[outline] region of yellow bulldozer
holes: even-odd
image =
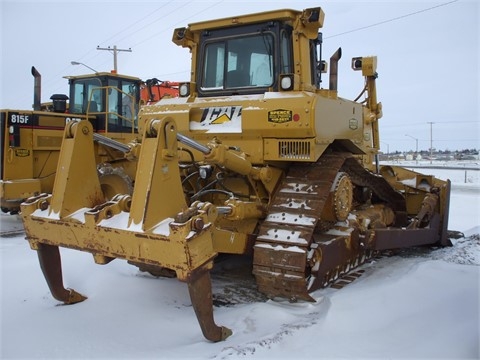
[[[179,85],[179,97],[166,99],[140,110],[139,122],[141,141],[127,144],[123,157],[136,165],[132,194],[125,193],[111,181],[111,197],[103,191],[96,166],[94,129],[88,120],[70,121],[65,129],[53,192],[30,198],[20,206],[30,248],[37,250],[41,267],[53,297],[66,304],[84,301],[85,296],[63,285],[59,247],[71,248],[91,253],[96,264],[105,264],[115,259],[123,259],[153,274],[174,273],[179,280],[187,283],[192,303],[203,334],[210,341],[225,340],[232,332],[214,322],[210,271],[218,254],[241,254],[251,256],[253,273],[260,292],[271,298],[285,298],[291,301],[314,301],[310,293],[331,283],[382,250],[430,244],[449,246],[447,233],[450,182],[394,166],[380,166],[377,160],[379,145],[378,122],[383,113],[376,94],[377,57],[357,57],[351,60],[352,70],[361,72],[366,82],[355,102],[339,97],[337,87],[337,71],[342,49],[335,52],[327,63],[321,57],[323,10],[318,6],[301,11],[285,9],[194,23],[173,31],[173,43],[191,50],[191,81]],[[323,76],[328,76],[329,88],[323,88]]]

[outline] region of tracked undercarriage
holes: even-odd
[[[323,155],[317,163],[293,165],[283,180],[269,209],[269,213],[261,225],[254,248],[254,272],[260,291],[271,297],[283,297],[296,301],[297,299],[313,301],[309,292],[328,285],[337,279],[340,275],[345,274],[362,264],[377,250],[375,230],[384,229],[390,226],[407,226],[406,202],[404,196],[393,188],[385,179],[366,170],[349,153],[332,153]],[[371,194],[378,203],[372,203],[372,197],[365,199],[365,193]]]

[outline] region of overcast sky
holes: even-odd
[[[173,29],[193,22],[254,12],[285,8],[302,9],[321,5],[326,15],[323,31],[324,38],[323,57],[327,60],[338,47],[342,47],[343,56],[339,66],[339,95],[353,100],[363,88],[361,73],[350,70],[351,57],[374,55],[378,57],[378,99],[382,102],[384,116],[380,121],[382,151],[415,150],[417,138],[419,150],[430,148],[430,127],[433,131],[433,147],[439,149],[451,149],[480,148],[479,87],[479,30],[480,8],[477,0],[403,1],[321,1],[217,0],[134,1],[82,0],[42,1],[0,0],[1,25],[0,90],[0,108],[31,109],[33,101],[33,78],[29,70],[33,65],[42,74],[42,101],[48,101],[53,93],[68,93],[68,85],[63,76],[90,73],[89,68],[71,65],[71,61],[81,62],[98,71],[109,71],[113,69],[113,56],[111,52],[97,50],[97,46],[133,50],[118,53],[118,72],[139,77],[145,80],[155,77],[161,80],[181,81],[189,79],[190,55],[188,51],[171,43]]]

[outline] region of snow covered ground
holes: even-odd
[[[466,236],[456,240],[452,248],[403,252],[395,256],[374,260],[363,266],[365,273],[351,284],[339,290],[329,288],[314,292],[317,303],[297,303],[266,301],[252,289],[253,283],[236,285],[220,274],[213,277],[215,296],[220,297],[234,291],[238,304],[215,307],[215,322],[233,329],[233,335],[224,342],[210,343],[203,338],[190,302],[186,285],[174,279],[154,278],[119,260],[103,266],[96,265],[89,254],[66,249],[62,250],[65,284],[90,297],[87,301],[71,306],[60,306],[51,296],[39,267],[36,255],[21,235],[0,238],[1,270],[1,311],[0,358],[41,358],[162,359],[185,358],[212,359],[261,358],[293,359],[306,358],[418,358],[479,358],[480,228],[480,184],[477,171],[472,180],[464,184],[464,173],[450,170],[447,175],[453,180],[449,229],[463,231]],[[17,217],[2,215],[0,219],[2,231],[19,229],[23,226]],[[421,172],[436,174],[436,169]]]

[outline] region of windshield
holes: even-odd
[[[108,125],[109,131],[127,131],[127,132],[131,131],[132,127],[137,128],[137,117],[139,109],[139,103],[137,100],[139,97],[139,87],[136,82],[127,80],[109,79],[108,82],[108,94],[107,98],[108,106]]]
[[[87,111],[87,103],[91,100],[89,112],[95,112],[102,111],[103,107],[103,100],[100,92],[95,90],[102,86],[100,80],[93,78],[94,79],[82,80],[76,80],[74,84],[73,91],[71,94],[70,104],[70,112],[77,114],[85,114]]]
[[[205,60],[203,65],[201,81],[201,89],[206,90],[233,89],[245,87],[268,87],[274,84],[273,37],[271,34],[259,34],[259,35],[237,38],[233,38],[208,44],[205,48]]]

